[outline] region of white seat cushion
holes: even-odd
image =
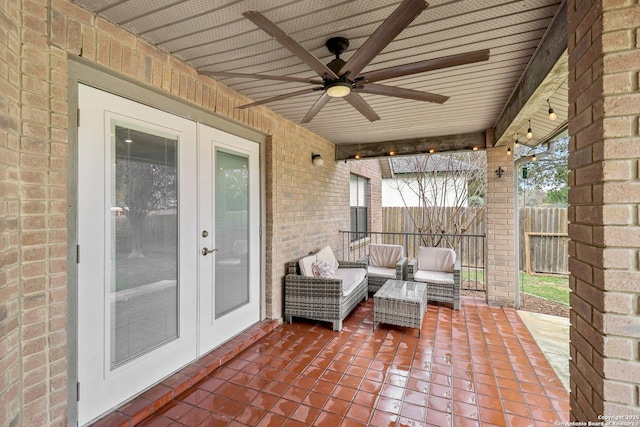
[[[369,244],[369,265],[379,267],[395,268],[396,263],[404,256],[404,247],[400,245],[382,244]]]
[[[337,259],[336,259],[330,246],[326,246],[321,249],[315,254],[317,261],[324,261],[335,270],[337,270],[339,266]]]
[[[420,282],[424,282],[438,284],[447,284],[454,285],[454,277],[453,273],[440,272],[436,271],[432,271],[418,270],[414,275],[414,281]]]
[[[427,247],[420,246],[418,254],[418,269],[421,270],[434,271],[452,273],[454,269],[454,265],[456,261],[456,254],[454,250],[449,248]]]
[[[368,265],[367,272],[368,276],[380,277],[392,279],[396,279],[396,272],[395,268],[379,267]]]
[[[366,274],[366,270],[362,268],[340,268],[335,271],[336,277],[342,280],[342,285],[343,295],[346,297],[355,289],[358,284],[362,282]]]

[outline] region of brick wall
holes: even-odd
[[[640,337],[639,297],[640,291],[640,214],[638,207],[640,200],[640,139],[639,135],[640,97],[638,93],[640,61],[640,7],[637,1],[584,2],[572,0],[568,5],[569,37],[569,132],[571,136],[569,160],[570,175],[569,210],[571,313],[571,400],[572,420],[597,421],[598,415],[640,416],[638,384],[640,380],[639,341]]]
[[[268,177],[267,214],[269,219],[267,227],[267,285],[271,290],[267,295],[267,315],[273,318],[282,317],[283,303],[282,288],[286,262],[296,260],[326,245],[330,245],[339,258],[342,247],[342,238],[337,231],[350,229],[349,193],[349,177],[352,172],[371,179],[372,227],[381,228],[380,182],[372,178],[381,177],[377,160],[344,163],[335,161],[335,147],[306,130],[289,122],[283,121],[267,148],[267,173]],[[325,161],[321,167],[313,166],[311,159],[312,153],[321,155]]]
[[[26,0],[19,2],[0,2],[0,195],[0,412],[0,425],[67,425],[67,315],[67,192],[68,118],[67,55],[78,56],[154,88],[270,135],[266,148],[267,225],[266,229],[267,317],[278,318],[282,315],[282,281],[285,263],[327,244],[337,250],[342,246],[338,230],[349,228],[349,173],[353,167],[368,177],[379,176],[376,160],[355,165],[334,162],[334,144],[282,118],[265,107],[242,110],[234,109],[247,99],[208,77],[200,76],[191,68],[119,28],[64,0]],[[319,153],[326,161],[322,167],[312,166],[311,153]],[[379,200],[379,189],[374,192],[372,200]]]
[[[19,154],[21,118],[20,97],[20,69],[19,58],[21,46],[20,16],[21,10],[12,2],[1,2],[0,7],[0,72],[0,403],[0,425],[18,426],[21,403],[21,387],[22,377],[20,355],[20,332],[21,312],[19,269],[19,199]]]
[[[487,288],[486,297],[489,304],[514,307],[515,303],[515,289],[516,271],[515,262],[517,255],[515,240],[515,216],[514,212],[515,200],[514,175],[513,170],[514,166],[513,157],[507,154],[507,150],[505,146],[487,149],[487,197],[485,205],[486,247],[487,264],[486,268],[487,278]],[[504,171],[502,177],[498,177],[495,172],[500,166]]]

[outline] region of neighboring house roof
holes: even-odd
[[[395,157],[389,159],[391,168],[392,176],[396,174],[407,174],[419,172],[436,172],[459,171],[467,171],[472,169],[476,169],[476,167],[468,163],[442,155],[434,154],[423,155],[408,157]],[[416,170],[417,166],[423,168],[423,170]]]

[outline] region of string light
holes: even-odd
[[[527,135],[526,135],[528,139],[532,139],[533,138],[533,134],[531,126],[531,121],[529,118],[529,126],[527,131]]]
[[[507,155],[509,155],[509,157],[512,153],[510,144],[509,143],[507,151]]]
[[[514,142],[514,149],[517,149],[519,146],[519,135],[520,134],[516,133],[516,138]]]
[[[549,108],[548,112],[549,114],[548,116],[549,120],[554,121],[557,119],[557,115],[552,107],[551,107],[549,99],[547,99],[548,104]]]

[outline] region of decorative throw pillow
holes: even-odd
[[[313,276],[319,278],[337,278],[334,270],[327,262],[323,261],[315,261],[312,265]]]

